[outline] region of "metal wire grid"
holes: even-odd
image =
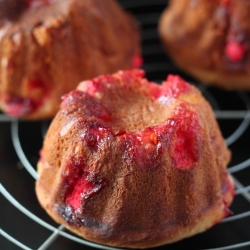
[[[157,38],[156,28],[160,12],[150,13],[137,13],[140,6],[145,7],[157,6],[158,5],[164,7],[167,1],[161,0],[148,1],[142,0],[133,1],[131,0],[121,1],[124,7],[135,13],[137,19],[141,23],[143,30],[143,54],[146,59],[144,69],[155,77],[160,75],[155,72],[162,72],[165,76],[167,72],[179,72],[177,68],[166,59],[160,63],[150,59],[151,56],[164,54]],[[239,124],[230,135],[225,139],[228,146],[232,145],[237,142],[240,138],[244,137],[246,132],[250,127],[250,99],[247,93],[241,92],[235,93],[245,106],[240,110],[234,110],[220,109],[220,105],[209,88],[199,84],[197,85],[211,104],[213,108],[218,121],[226,120],[230,127],[230,122],[237,120]],[[31,212],[29,207],[24,206],[16,199],[12,195],[5,187],[4,185],[0,184],[0,192],[13,206],[38,224],[51,232],[50,236],[43,241],[36,249],[41,250],[46,249],[60,236],[64,237],[72,241],[91,247],[101,249],[118,249],[93,243],[80,238],[64,231],[64,226],[56,227],[48,223],[35,214]],[[36,166],[30,162],[24,152],[22,144],[20,140],[20,133],[19,129],[21,122],[4,114],[0,114],[0,130],[2,125],[6,123],[11,126],[11,136],[13,145],[16,153],[22,164],[35,181],[37,178]],[[230,167],[229,171],[232,175],[235,183],[236,191],[236,196],[242,196],[250,204],[250,182],[245,186],[235,175],[244,170],[250,170],[250,155],[249,158],[238,163]],[[0,234],[21,249],[29,250],[33,248],[26,245],[25,242],[21,242],[7,232],[0,228]],[[228,223],[228,227],[232,227],[234,221],[250,217],[250,209],[241,213],[233,215],[223,220],[221,223]],[[241,242],[231,245],[224,244],[224,247],[212,248],[213,250],[234,249],[245,247],[250,247],[250,226],[249,228],[249,241]],[[41,121],[41,133],[45,135],[48,123]],[[151,27],[153,23],[154,27]]]

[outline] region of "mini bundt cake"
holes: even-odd
[[[101,76],[94,79],[81,82],[75,90],[65,95],[61,104],[61,108],[52,122],[46,135],[38,166],[38,179],[36,183],[36,192],[40,203],[50,216],[77,234],[89,240],[107,245],[134,248],[146,248],[173,242],[206,230],[231,213],[228,208],[234,196],[234,184],[226,169],[230,157],[230,153],[224,142],[210,106],[197,89],[177,76],[170,75],[163,85],[158,85],[143,78],[145,72],[138,70],[131,71],[120,71],[116,74]]]
[[[130,69],[140,65],[140,43],[138,26],[133,18],[122,10],[115,0],[26,0],[0,0],[0,109],[11,115],[25,119],[36,119],[49,118],[55,115],[59,108],[61,100],[61,96],[75,88],[80,81],[95,77],[101,74],[113,73],[120,69]]]
[[[169,5],[163,13],[160,19],[159,26],[159,32],[164,46],[171,57],[178,66],[204,83],[211,84],[215,84],[226,89],[250,89],[250,53],[249,49],[250,43],[250,24],[249,20],[250,6],[250,1],[242,0],[171,0]]]

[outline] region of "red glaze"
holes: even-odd
[[[87,93],[92,96],[94,96],[98,91],[98,85],[93,82],[94,81],[88,80],[90,81],[86,81],[85,84],[86,84],[85,89],[86,93]]]
[[[157,99],[162,96],[172,97],[176,98],[181,94],[189,92],[191,89],[190,85],[184,81],[181,77],[173,75],[169,75],[166,81],[163,82],[162,86],[154,84],[155,83],[149,83],[149,89],[150,93],[153,97]]]
[[[160,85],[158,85],[152,82],[151,84],[150,82],[148,86],[150,95],[155,99],[158,99],[161,95],[162,97],[162,86]]]
[[[32,79],[34,80],[29,81],[28,86],[29,90],[40,89],[46,89],[46,87],[44,83],[45,82],[41,82],[43,81],[36,79]]]
[[[27,115],[35,111],[41,104],[41,103],[33,101],[32,99],[28,98],[15,97],[6,96],[4,99],[4,100],[6,107],[6,112],[11,115],[15,117],[17,117]]]
[[[82,200],[82,194],[84,194],[87,188],[86,185],[86,181],[84,177],[82,178],[76,179],[74,183],[71,185],[74,185],[74,187],[72,187],[72,192],[66,196],[65,201],[66,204],[69,205],[75,210],[79,208],[81,208],[80,207]]]
[[[111,84],[114,83],[114,79],[115,80],[112,75],[110,75],[106,74],[108,75],[103,75],[92,80],[83,81],[78,87],[77,89],[85,92],[92,96],[93,96],[97,93],[105,93],[105,90],[107,90],[107,84]]]
[[[242,61],[246,52],[246,47],[242,44],[235,42],[228,42],[225,48],[225,54],[227,55],[228,59],[232,61],[233,62],[238,62]]]
[[[226,6],[224,7],[229,7],[231,3],[231,0],[221,0],[221,5]]]
[[[180,169],[187,169],[195,167],[195,163],[198,161],[199,155],[199,138],[198,138],[200,126],[199,125],[197,116],[195,112],[190,110],[189,104],[182,104],[176,109],[174,118],[171,119],[173,124],[177,131],[176,134],[176,138],[174,146],[174,151],[173,156],[176,163],[176,167]]]
[[[120,138],[122,145],[124,154],[123,159],[129,162],[135,162],[137,166],[142,167],[153,169],[157,168],[161,166],[161,157],[163,152],[162,150],[162,146],[157,140],[157,136],[154,131],[155,127],[151,127],[136,133],[132,133],[128,132]],[[152,140],[153,137],[153,142]]]
[[[156,146],[158,143],[158,137],[156,133],[154,132],[150,134],[150,139]]]
[[[138,54],[134,54],[132,58],[132,68],[133,68],[137,69],[135,68],[140,68],[143,64],[143,60],[142,56]]]
[[[7,70],[12,70],[14,67],[15,66],[13,60],[9,59],[8,60],[6,67]]]
[[[85,172],[84,174],[77,179],[76,179],[70,184],[73,185],[69,187],[70,191],[65,198],[65,201],[66,205],[69,205],[75,210],[81,207],[82,202],[99,191],[101,187],[101,183],[96,182],[92,176],[94,176],[94,174]]]
[[[70,157],[68,163],[64,172],[65,192],[65,196],[64,198],[65,204],[71,206],[75,210],[82,208],[83,210],[84,205],[90,197],[94,195],[99,193],[106,184],[106,182],[101,178],[94,173],[90,172],[84,170],[85,166],[83,157]]]
[[[112,131],[115,136],[119,136],[125,134],[126,132],[126,130],[124,129],[120,129],[118,130],[114,130]]]
[[[163,82],[163,95],[174,97],[176,98],[181,94],[189,92],[191,89],[190,85],[181,78],[181,77],[173,75],[169,75],[167,79],[167,81]]]
[[[6,107],[6,112],[11,115],[15,117],[23,116],[28,115],[33,112],[34,112],[43,105],[44,99],[49,95],[50,91],[44,82],[41,81],[36,79],[32,79],[34,80],[29,81],[27,85],[27,97],[11,96],[5,96],[4,100]]]
[[[175,158],[177,168],[182,169],[186,169],[193,166],[198,160],[198,154],[196,148],[196,136],[192,130],[193,129],[185,128],[180,128],[177,132],[177,136],[176,141],[174,145],[174,160]]]
[[[143,77],[145,76],[145,72],[143,70],[137,69],[132,69],[134,70],[126,71],[118,71],[120,81],[126,86],[126,88],[134,87],[136,83],[139,86],[141,86],[142,82],[141,82]]]

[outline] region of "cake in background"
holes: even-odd
[[[141,61],[140,54],[140,43],[139,28],[133,17],[121,9],[115,0],[36,0],[0,0],[0,108],[5,112],[13,116],[25,119],[40,119],[53,117],[58,110],[62,95],[75,88],[80,81],[91,78],[101,74],[112,73],[120,69],[129,69],[140,66]]]
[[[241,89],[250,90],[250,54],[249,50],[250,40],[250,24],[249,20],[250,6],[250,1],[240,0],[171,0],[168,6],[163,13],[159,22],[159,31],[164,47],[169,55],[179,67],[203,83],[216,85],[222,88],[234,90],[235,89]]]

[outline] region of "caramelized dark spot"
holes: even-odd
[[[91,228],[95,228],[104,233],[107,235],[110,233],[111,233],[112,229],[108,227],[108,226],[97,220],[93,218],[82,215],[79,211],[74,211],[71,206],[65,205],[60,205],[62,206],[56,205],[55,209],[58,214],[71,226],[76,227],[80,227],[82,226]]]
[[[76,214],[72,208],[73,207],[64,204],[62,205],[57,204],[55,207],[56,212],[66,221],[69,225],[74,226],[80,225],[80,222]]]

